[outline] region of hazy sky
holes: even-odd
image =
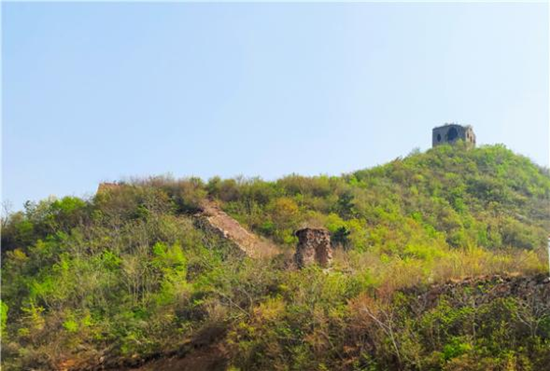
[[[175,176],[260,176],[269,180],[289,173],[314,174],[337,174],[376,165],[407,154],[414,148],[429,149],[432,128],[450,120],[473,125],[480,144],[501,143],[548,166],[549,146],[548,4],[291,4],[177,4],[112,3],[78,4],[2,3],[3,198],[19,209],[24,201],[53,196],[92,194],[100,181],[169,173]]]

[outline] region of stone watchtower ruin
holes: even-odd
[[[304,228],[297,231],[296,234],[299,240],[294,257],[296,264],[300,268],[316,263],[322,267],[327,268],[330,266],[332,259],[332,250],[329,231],[321,228]]]
[[[436,127],[433,129],[432,140],[432,148],[442,144],[455,144],[458,140],[462,140],[470,147],[475,147],[476,143],[476,137],[471,125],[464,126],[453,123],[449,123],[442,126]]]

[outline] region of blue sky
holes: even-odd
[[[26,200],[38,200],[51,195],[92,195],[100,181],[170,173],[176,176],[259,176],[270,180],[290,173],[335,175],[379,164],[407,154],[414,148],[429,149],[432,128],[450,120],[473,125],[480,144],[502,143],[547,167],[549,152],[548,4],[378,4],[260,4],[32,3],[2,3],[3,82],[2,197],[18,210]]]

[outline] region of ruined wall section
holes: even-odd
[[[249,231],[245,228],[236,220],[223,211],[215,202],[208,200],[203,200],[201,204],[202,211],[196,215],[197,223],[202,229],[214,233],[220,237],[225,239],[232,244],[239,250],[246,255],[255,258],[273,256],[279,253],[279,248],[273,243]]]
[[[496,275],[461,279],[425,287],[415,287],[402,290],[405,294],[414,294],[425,307],[427,309],[435,307],[443,297],[447,298],[452,306],[469,305],[478,305],[486,303],[498,298],[514,297],[523,302],[527,303],[533,307],[542,310],[550,311],[550,280],[547,275],[539,274],[538,275],[522,276],[514,276]]]
[[[325,229],[317,228],[305,228],[295,232],[299,240],[294,258],[297,265],[300,268],[316,263],[323,267],[329,267],[332,261],[332,250],[329,231]]]

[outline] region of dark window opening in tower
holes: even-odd
[[[448,133],[447,134],[447,140],[451,141],[455,140],[458,136],[458,132],[456,128],[452,127],[454,128],[449,129]]]
[[[437,141],[440,142],[441,140],[441,134],[437,134]]]

